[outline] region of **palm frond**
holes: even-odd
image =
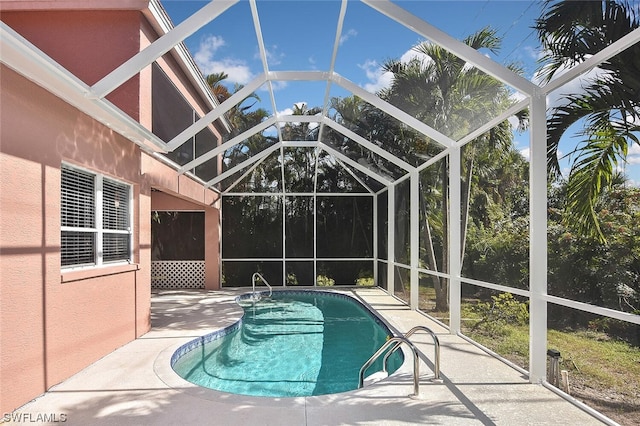
[[[618,159],[627,156],[628,143],[625,137],[620,134],[618,129],[607,120],[603,120],[584,147],[580,149],[580,153],[570,173],[567,185],[567,200],[565,221],[568,225],[573,227],[583,235],[589,235],[601,242],[606,242],[599,223],[596,206],[601,194],[611,186],[612,180],[615,175],[614,168],[618,163]]]

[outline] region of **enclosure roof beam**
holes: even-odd
[[[407,113],[383,100],[380,97],[365,90],[356,84],[334,72],[331,76],[332,81],[336,83],[353,94],[359,97],[403,123],[440,144],[446,147],[450,147],[456,144],[454,140],[432,128],[426,124]]]
[[[353,140],[366,148],[370,151],[380,156],[386,160],[402,168],[407,171],[411,171],[415,169],[412,165],[400,159],[385,149],[369,141],[347,128],[327,117],[324,116],[323,123],[327,125],[343,135]]]
[[[322,110],[322,116],[328,116],[330,104],[330,97],[332,85],[333,83],[330,77],[334,72],[337,55],[340,44],[346,13],[348,0],[342,0],[337,22],[336,33],[330,63],[328,79],[327,77]],[[324,124],[321,122],[318,135],[322,135],[324,130]]]
[[[320,115],[276,115],[276,121],[279,123],[286,123],[291,122],[300,123],[304,122],[305,123],[320,123],[324,118]]]
[[[214,121],[221,117],[235,106],[240,103],[258,89],[265,81],[265,75],[261,74],[227,99],[215,109],[209,112],[204,116],[188,127],[166,144],[172,151],[187,141]]]
[[[517,113],[528,107],[530,100],[528,97],[516,103],[498,116],[459,140],[456,144],[456,146],[461,147],[465,145],[493,128]]]
[[[256,161],[243,173],[225,190],[222,192],[225,194],[229,193],[237,185],[257,168],[261,164],[269,157],[266,155]],[[252,190],[251,195],[256,194]]]
[[[281,143],[277,143],[272,146],[256,154],[217,176],[206,183],[206,187],[210,187],[218,183],[246,167],[247,167],[265,157],[276,151],[281,147]]]
[[[417,168],[418,172],[420,172],[430,166],[434,164],[450,154],[450,152],[453,148],[449,149],[447,149],[439,153],[425,162],[423,163],[418,167]],[[399,178],[402,179],[404,178]],[[397,180],[396,183],[398,182]]]
[[[343,162],[356,169],[359,170],[370,177],[386,186],[390,186],[393,182],[387,178],[380,175],[374,172],[367,167],[351,159],[345,155],[331,147],[322,142],[318,142],[318,146],[325,151],[331,155],[343,161]]]
[[[76,108],[139,146],[146,152],[167,152],[167,145],[158,137],[106,99],[91,99],[87,97],[90,87],[27,40],[4,22],[0,21],[0,61],[4,64],[18,73]]]
[[[273,116],[235,137],[200,156],[182,166],[178,171],[181,174],[198,166],[213,158],[219,154],[227,150],[232,148],[245,140],[277,123]]]
[[[371,194],[374,194],[375,192],[353,172],[354,171],[340,160],[341,159],[335,158],[335,161],[348,173],[359,183]]]
[[[296,147],[313,148],[317,148],[318,146],[318,142],[316,141],[284,141],[280,144],[284,147]]]
[[[634,45],[640,42],[640,27],[636,29],[617,40],[597,53],[586,59],[582,62],[571,68],[563,74],[556,77],[541,88],[543,94],[548,94],[572,80],[582,74],[596,67],[605,61]]]
[[[330,79],[330,73],[323,71],[269,71],[267,75],[267,79],[273,81],[325,81]]]
[[[89,94],[94,98],[103,98],[165,53],[169,51],[185,39],[216,18],[240,0],[226,0],[224,1],[212,1],[156,40],[150,45],[123,63],[92,86]]]
[[[457,56],[504,83],[529,96],[534,94],[538,86],[504,66],[492,60],[483,54],[457,39],[431,25],[388,0],[361,0],[375,10],[410,29]]]

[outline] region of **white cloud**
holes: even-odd
[[[293,114],[293,109],[291,108],[285,108],[284,110],[276,112],[278,116],[291,115]]]
[[[228,77],[225,81],[231,83],[245,84],[252,80],[253,74],[245,61],[229,57],[217,59],[215,54],[227,43],[221,36],[210,35],[203,38],[197,50],[194,55],[194,59],[204,75],[222,72],[226,73]]]
[[[283,110],[277,112],[278,116],[292,115],[294,112],[293,107],[289,108],[286,108]],[[294,107],[303,108],[309,104],[304,101],[300,101],[293,104]],[[309,122],[308,125],[309,129],[314,129],[320,124],[316,122]],[[290,122],[294,125],[299,125],[301,122]],[[279,126],[282,127],[286,124],[284,123],[279,123]],[[315,115],[319,116],[322,114],[317,114]]]
[[[265,51],[268,65],[273,66],[281,64],[282,60],[285,56],[285,54],[279,51],[278,45],[272,45],[269,47],[265,47]],[[256,54],[256,57],[259,57],[259,54]]]
[[[526,147],[528,148],[524,148],[519,151],[522,156],[527,160],[525,161],[530,161],[530,148]]]
[[[596,67],[586,73],[579,76],[550,93],[547,95],[547,107],[551,108],[569,104],[567,97],[569,95],[579,95],[587,92],[585,88],[589,86],[593,81],[606,75],[609,72]],[[537,71],[532,78],[532,81],[536,84],[543,85],[543,79],[540,71]],[[565,66],[558,69],[554,75],[554,79],[568,72],[572,68],[568,66]]]
[[[369,83],[365,83],[363,87],[369,92],[374,93],[384,88],[389,87],[392,81],[393,75],[391,72],[385,72],[377,61],[373,60],[368,60],[363,64],[358,64],[358,67],[364,70]]]
[[[273,81],[272,79],[271,84],[274,92],[277,91],[285,89],[288,85],[288,82],[284,80],[277,80]]]
[[[530,46],[525,46],[522,50],[529,58],[536,61],[542,58],[543,56],[543,51],[540,49]]]
[[[344,33],[340,36],[339,43],[341,45],[349,39],[349,38],[357,36],[357,31],[353,29],[349,29],[346,33]]]
[[[382,66],[375,60],[366,60],[364,64],[359,64],[358,67],[364,70],[368,82],[363,85],[364,89],[372,93],[375,93],[382,89],[389,87],[391,85],[393,78],[393,73],[383,71]],[[431,60],[429,57],[416,51],[412,48],[401,55],[400,60],[403,64],[409,62],[414,59],[419,59],[425,61]]]
[[[400,61],[403,63],[407,63],[414,59],[418,59],[424,61],[431,61],[431,58],[423,53],[417,51],[412,48],[407,51],[400,57]]]

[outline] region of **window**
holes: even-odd
[[[62,268],[90,266],[98,266],[111,263],[131,261],[131,243],[132,239],[131,220],[131,186],[81,169],[62,164],[61,193],[61,264]]]

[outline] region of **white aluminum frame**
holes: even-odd
[[[377,259],[377,241],[374,241],[375,265],[379,262],[387,263],[388,291],[393,295],[395,266],[411,269],[411,307],[417,310],[418,280],[420,272],[449,278],[450,283],[450,329],[453,334],[460,330],[460,285],[464,283],[521,295],[529,298],[531,303],[529,381],[544,382],[546,356],[547,304],[552,303],[640,325],[640,316],[547,295],[546,140],[546,95],[640,41],[640,29],[635,30],[541,88],[405,10],[388,0],[360,0],[373,9],[449,51],[521,93],[526,98],[459,140],[453,140],[336,73],[335,64],[348,3],[355,0],[342,0],[329,70],[323,71],[269,71],[256,0],[250,0],[251,13],[264,72],[220,105],[211,96],[207,97],[213,109],[169,142],[163,141],[104,97],[164,54],[175,48],[179,60],[191,62],[181,43],[189,36],[222,14],[240,0],[213,0],[176,27],[171,28],[158,0],[150,0],[150,14],[158,20],[164,34],[149,46],[125,62],[92,86],[88,86],[41,51],[4,23],[0,21],[0,62],[27,78],[136,144],[144,151],[160,159],[159,153],[175,150],[215,120],[224,121],[224,114],[260,87],[266,84],[274,112],[276,110],[272,81],[327,81],[322,115],[313,117],[281,115],[275,114],[264,122],[182,166],[172,165],[181,173],[191,176],[190,170],[271,126],[276,125],[279,142],[206,183],[211,189],[222,180],[249,167],[236,183],[272,153],[299,143],[327,152],[368,190],[377,212],[377,197],[382,191],[375,193],[356,176],[355,169],[383,185],[388,192],[388,259]],[[460,147],[526,107],[531,111],[530,149],[531,155],[530,180],[530,275],[529,290],[521,290],[462,277],[460,273],[460,226],[449,226],[450,271],[445,273],[426,270],[419,267],[418,210],[419,172],[448,155],[452,165],[450,177],[450,224],[460,224]],[[330,91],[334,83],[442,145],[444,150],[418,167],[414,167],[327,117]],[[288,122],[318,122],[321,132],[327,125],[404,170],[406,174],[398,179],[389,178],[369,169],[319,140],[311,142],[284,141],[278,124]],[[406,179],[411,179],[411,265],[396,264],[394,253],[395,227],[395,189],[398,183]],[[191,70],[190,76],[202,90],[206,86],[197,71]],[[220,195],[234,195],[233,185]]]

